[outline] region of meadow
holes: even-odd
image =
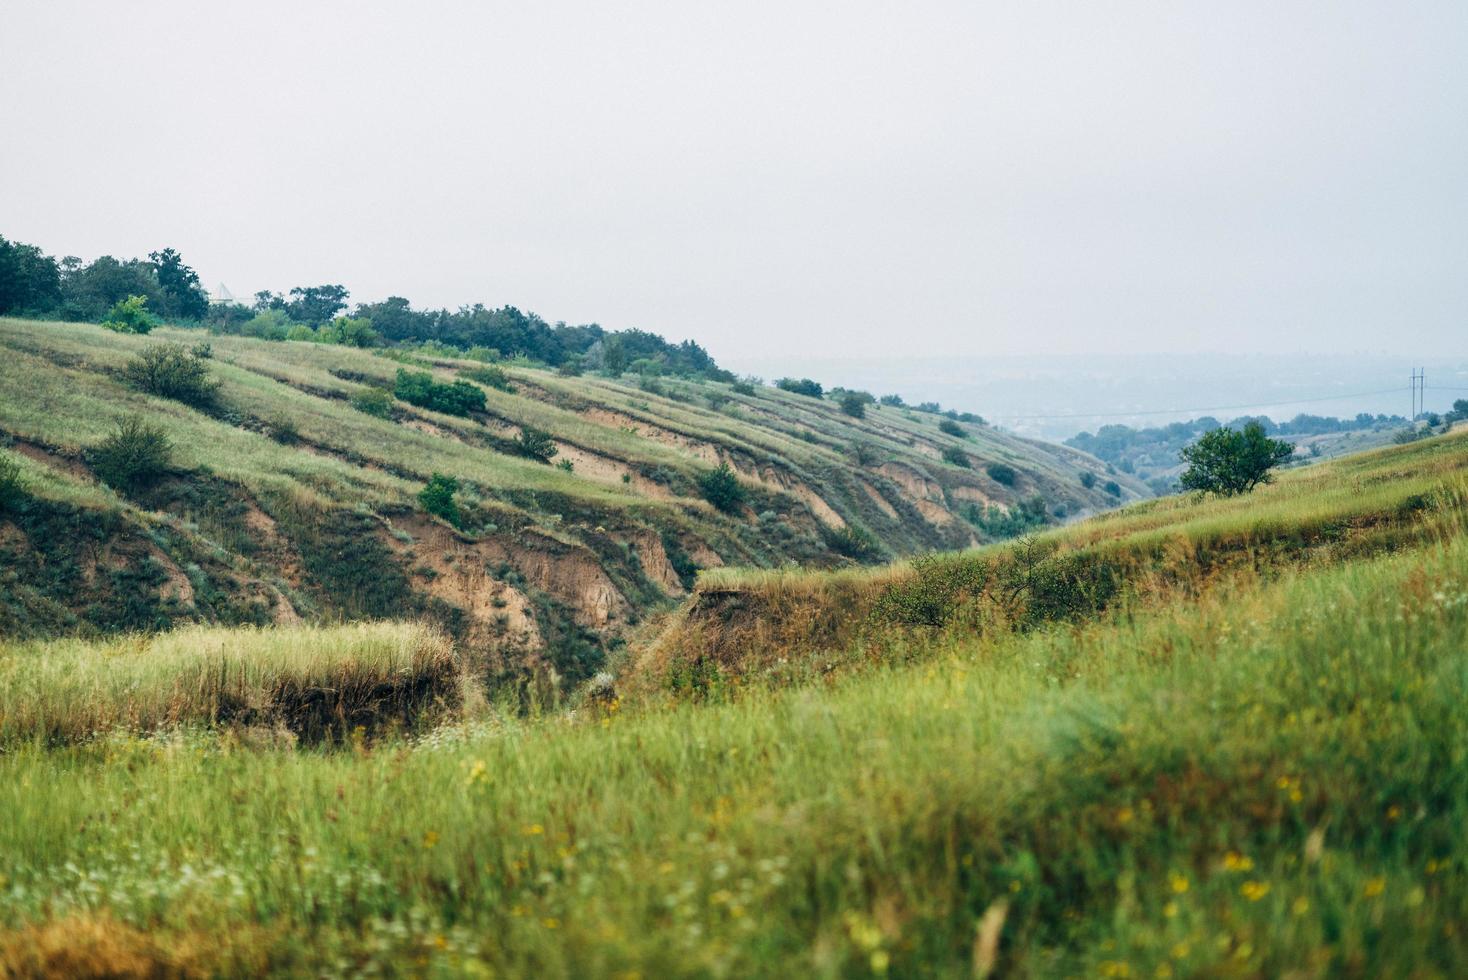
[[[244,738],[227,719],[183,715],[160,728],[100,725],[87,737],[57,741],[42,726],[6,737],[0,768],[0,965],[14,974],[132,975],[695,976],[1461,976],[1468,970],[1468,724],[1468,541],[1464,535],[1468,441],[1455,435],[1294,471],[1245,500],[1162,499],[1055,532],[1053,556],[1120,563],[1107,603],[1030,616],[1034,592],[995,614],[975,591],[946,593],[937,625],[888,618],[875,641],[871,610],[921,576],[924,563],[824,576],[715,575],[568,711],[528,712],[490,699],[462,705],[455,719],[310,743]],[[827,602],[853,591],[874,598],[850,631],[777,651],[804,664],[728,671],[724,682],[690,687],[645,660],[661,648],[692,657],[700,602],[765,615],[774,589]],[[1010,559],[1028,543],[944,559],[968,570]],[[118,698],[60,686],[55,708]],[[92,647],[70,653],[81,664],[109,654]],[[36,655],[7,648],[3,664]],[[288,629],[270,641],[288,651]]]

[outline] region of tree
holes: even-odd
[[[727,462],[721,462],[718,467],[703,474],[698,479],[699,488],[706,500],[718,509],[726,513],[734,514],[738,512],[745,499],[746,491]]]
[[[823,387],[817,382],[808,378],[797,379],[787,378],[781,378],[776,381],[776,387],[786,391],[820,399],[823,395]]]
[[[9,241],[0,236],[0,315],[22,312],[48,312],[56,307],[61,297],[59,266],[53,257],[43,254],[38,247]]]
[[[201,286],[199,277],[195,271],[183,262],[178,252],[171,248],[166,248],[159,252],[153,252],[149,255],[164,302],[160,309],[164,316],[194,320],[202,320],[209,312],[208,296]]]
[[[1241,430],[1225,427],[1206,432],[1197,442],[1183,448],[1180,455],[1188,467],[1180,479],[1182,488],[1228,496],[1251,492],[1258,484],[1269,482],[1271,469],[1293,456],[1294,446],[1290,443],[1269,438],[1261,424],[1251,420]]]
[[[602,347],[602,364],[604,373],[610,378],[617,378],[626,372],[629,362],[626,345],[620,336],[613,335],[606,338]]]
[[[101,325],[114,331],[122,333],[148,334],[158,322],[146,308],[146,296],[133,295],[114,304]]]
[[[308,287],[295,287],[290,290],[291,301],[284,303],[285,310],[292,320],[314,326],[319,326],[330,321],[347,306],[348,292],[340,283]],[[265,302],[274,307],[273,297]]]
[[[956,466],[967,469],[971,468],[971,463],[963,450],[955,446],[951,446],[944,449],[942,453],[942,460]]]
[[[986,472],[991,479],[1005,486],[1013,487],[1018,477],[1017,471],[1006,463],[987,463]]]
[[[1082,471],[1079,478],[1082,486],[1087,489],[1091,489],[1095,486],[1097,478],[1093,472],[1089,471]]]
[[[79,258],[69,256],[61,261],[61,296],[60,313],[68,318],[98,323],[115,303],[134,295],[145,296],[151,309],[163,309],[164,299],[153,265],[143,260],[120,261],[110,256],[103,256],[84,266]]]
[[[840,403],[842,411],[849,416],[860,419],[865,417],[866,404],[870,399],[859,392],[848,391],[841,394]]]

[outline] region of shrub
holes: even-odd
[[[13,508],[27,496],[28,489],[18,461],[8,453],[0,452],[0,513]]]
[[[939,422],[938,427],[940,431],[948,435],[960,438],[968,438],[968,434],[958,422],[952,419],[945,418]]]
[[[865,529],[849,523],[845,528],[837,529],[822,525],[822,537],[827,547],[839,554],[860,562],[874,561],[883,557],[881,546],[875,537]]]
[[[196,358],[200,360],[212,359],[212,345],[209,341],[204,341],[190,346],[190,353]]]
[[[386,390],[375,387],[366,387],[352,396],[350,404],[359,411],[372,416],[385,419],[392,418],[392,397]]]
[[[982,507],[970,504],[964,513],[964,517],[986,536],[992,539],[1001,540],[1020,536],[1051,523],[1043,498],[1037,495],[1021,501],[1007,510],[997,505]]]
[[[441,518],[456,527],[460,526],[461,517],[454,496],[458,489],[458,481],[453,477],[435,472],[422,490],[418,493],[418,499],[424,510],[428,513]]]
[[[284,445],[294,445],[300,441],[300,434],[294,419],[284,414],[275,414],[266,423],[266,431],[269,437],[275,441]]]
[[[815,398],[823,398],[823,387],[817,382],[808,378],[797,379],[787,378],[781,378],[776,381],[776,387],[786,391]]]
[[[566,358],[557,368],[557,374],[564,377],[577,377],[582,375],[584,371],[584,358],[577,353]]]
[[[1121,496],[1121,488],[1116,481],[1108,481],[1103,485],[1103,490],[1110,496],[1118,498]]]
[[[698,478],[698,485],[704,498],[719,510],[731,514],[737,513],[744,502],[746,495],[745,489],[727,462],[721,462],[717,468],[707,471]]]
[[[1256,421],[1247,423],[1241,431],[1225,427],[1206,432],[1197,442],[1181,450],[1182,460],[1190,466],[1181,476],[1181,485],[1186,489],[1231,496],[1251,491],[1257,484],[1269,482],[1271,469],[1293,456],[1294,446],[1290,443],[1269,438],[1260,424]],[[1111,484],[1107,484],[1107,492],[1111,493]],[[1119,487],[1113,496],[1119,496]]]
[[[430,373],[399,368],[396,375],[394,394],[397,398],[419,407],[451,415],[465,416],[474,411],[482,411],[487,403],[484,392],[473,384],[460,380],[447,384],[436,382]]]
[[[848,392],[842,394],[839,404],[844,413],[855,418],[865,418],[866,405],[869,399],[858,392]]]
[[[120,333],[148,334],[159,322],[146,308],[147,298],[141,295],[129,295],[124,299],[117,301],[111,308],[102,324],[106,328]]]
[[[863,441],[856,441],[851,444],[850,449],[851,456],[859,466],[869,466],[876,465],[880,460],[880,455],[875,447],[870,443]]]
[[[1095,486],[1097,479],[1094,473],[1090,471],[1083,471],[1080,475],[1080,483],[1086,489],[1091,489]]]
[[[530,426],[522,426],[520,432],[515,441],[516,450],[523,456],[547,464],[559,452],[550,433]]]
[[[136,416],[122,419],[111,434],[89,454],[92,467],[102,481],[115,489],[125,492],[138,490],[155,482],[167,472],[171,464],[172,444],[162,429],[148,424]]]
[[[1011,488],[1017,482],[1018,473],[1013,467],[1003,463],[989,463],[984,470],[993,481]]]
[[[165,343],[146,348],[124,366],[123,377],[128,384],[147,393],[172,399],[198,407],[207,407],[213,404],[220,383],[211,376],[206,361],[179,343]]]
[[[947,447],[942,454],[942,460],[956,466],[967,469],[971,468],[971,464],[966,454],[959,447]]]
[[[574,471],[574,462],[570,459],[564,458],[555,464],[557,468],[565,472],[570,473]]]
[[[493,365],[466,369],[460,371],[459,376],[497,390],[512,393],[516,390],[507,373],[500,367]]]
[[[736,380],[729,385],[735,393],[747,396],[751,396],[755,394],[756,384],[749,380]]]
[[[906,404],[901,396],[896,394],[889,394],[879,397],[880,404],[892,407],[905,407]]]

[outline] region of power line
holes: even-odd
[[[1126,412],[1106,412],[1030,415],[1010,415],[998,414],[991,416],[996,419],[1015,420],[1047,420],[1085,418],[1120,418],[1140,416],[1205,413],[1219,411],[1234,411],[1341,400],[1383,394],[1399,394],[1402,389],[1398,386],[1380,390],[1290,400],[1262,402],[1247,404],[1204,407],[1145,410]]]

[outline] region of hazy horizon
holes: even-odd
[[[0,233],[57,254],[134,256],[176,246],[211,289],[221,281],[243,299],[257,290],[339,281],[361,302],[402,294],[421,307],[516,304],[548,318],[696,339],[720,359],[1046,354],[1387,349],[1412,359],[1461,354],[1468,312],[1468,8],[1444,0],[1383,7],[1368,3],[1161,8],[1146,4],[986,6],[578,4],[511,5],[261,4],[229,9],[183,4],[9,3],[0,40],[0,123],[12,139],[0,162]]]

